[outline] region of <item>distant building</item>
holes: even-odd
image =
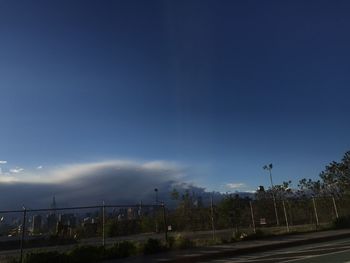
[[[51,213],[54,214],[56,214],[56,206],[57,208],[55,197],[54,195],[53,198],[50,208],[53,209]]]
[[[74,228],[76,225],[77,220],[75,215],[73,214],[60,214],[58,220],[60,223],[61,224],[65,226],[70,226],[68,227]]]
[[[120,208],[119,211],[118,216],[118,220],[120,221],[127,218],[128,212],[129,211],[125,208]]]
[[[138,217],[138,213],[137,209],[132,208],[128,208],[127,211],[127,219],[130,220],[136,219]]]
[[[40,215],[34,215],[32,219],[32,233],[40,233],[42,229],[42,216]]]
[[[56,233],[57,229],[57,224],[58,222],[56,214],[51,214],[47,215],[47,223],[48,231],[51,233]]]

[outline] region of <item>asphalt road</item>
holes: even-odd
[[[330,263],[334,262],[339,263],[350,263],[350,238],[348,239],[344,239],[310,245],[299,246],[293,247],[286,249],[276,250],[265,252],[250,254],[242,256],[231,257],[229,258],[206,261],[208,263],[250,263],[254,262],[265,263],[284,262],[307,263],[318,263],[323,262]]]

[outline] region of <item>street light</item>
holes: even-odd
[[[276,223],[279,227],[279,220],[278,216],[277,209],[276,201],[274,191],[274,186],[272,178],[272,170],[273,166],[271,162],[269,165],[264,165],[263,168],[264,170],[268,170],[269,172],[270,180],[272,189],[270,190],[272,190],[272,194],[274,206],[275,213],[276,219]]]
[[[154,189],[155,193],[155,202],[157,206],[158,203],[158,189],[156,188]]]
[[[157,210],[158,206],[157,208],[158,202],[158,189],[156,188],[154,189],[155,195],[155,206],[156,204],[155,209],[155,232],[158,233],[158,225],[157,214],[158,208]]]

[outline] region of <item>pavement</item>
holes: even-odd
[[[323,262],[350,263],[350,238],[342,239],[320,243],[291,247],[284,249],[253,253],[245,255],[223,258],[217,259],[215,260],[203,261],[203,263],[272,263],[276,262],[283,263],[291,262],[298,263],[325,263]]]
[[[208,247],[183,250],[173,251],[147,256],[137,256],[131,257],[121,260],[116,260],[106,261],[103,263],[122,263],[126,262],[131,263],[142,263],[159,262],[175,263],[179,262],[183,263],[190,262],[234,262],[230,257],[234,258],[237,257],[251,254],[283,249],[300,246],[304,246],[308,245],[315,248],[315,243],[326,245],[330,242],[336,242],[340,240],[348,238],[350,243],[350,229],[346,229],[344,230],[334,230],[317,232],[300,234],[293,234],[273,237],[257,240],[248,241],[243,241],[229,244],[212,246]],[[341,252],[346,250],[345,248],[336,251]],[[270,261],[267,262],[281,262],[279,261]],[[240,262],[248,262],[246,261],[237,261]],[[327,261],[331,263],[335,261]],[[264,262],[259,260],[257,262]],[[278,252],[273,252],[274,254]]]

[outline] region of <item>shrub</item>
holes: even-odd
[[[174,246],[179,249],[183,249],[192,248],[195,246],[194,242],[189,239],[189,238],[181,236],[182,235],[177,235],[175,238]]]
[[[341,216],[343,217],[339,217],[334,220],[333,219],[333,224],[334,228],[338,229],[345,228],[350,228],[350,216]]]
[[[174,247],[175,242],[175,238],[171,236],[168,237],[168,242],[167,243],[169,249],[170,247],[170,249]]]
[[[152,254],[163,251],[167,248],[164,246],[163,245],[159,239],[155,239],[149,238],[145,244],[144,242],[143,249],[143,253],[146,254]]]
[[[257,229],[255,233],[247,235],[242,238],[244,240],[251,240],[260,239],[266,237],[266,235],[262,230],[258,229]]]
[[[106,249],[105,253],[105,257],[110,259],[115,258],[120,258],[127,257],[135,253],[136,251],[136,247],[134,243],[129,241],[122,241],[124,242],[119,242],[114,244],[111,248]]]
[[[97,262],[102,259],[103,259],[104,255],[104,248],[100,246],[99,247],[93,246],[81,246],[76,248],[75,248],[68,253],[70,263],[93,263]]]
[[[55,263],[64,263],[69,262],[68,260],[68,256],[64,254],[62,254],[58,252],[40,252],[38,253],[31,253],[26,255],[24,262],[27,263],[48,263],[46,262]]]

